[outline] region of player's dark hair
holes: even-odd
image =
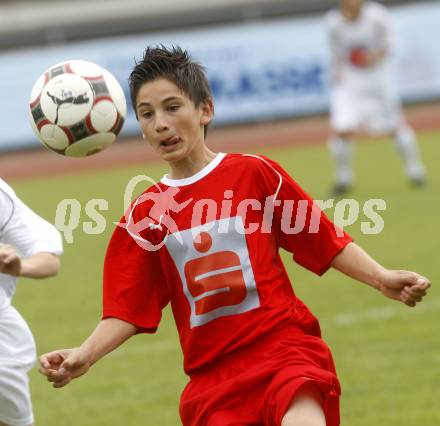
[[[197,108],[201,103],[206,102],[212,99],[212,95],[210,87],[204,67],[192,59],[187,51],[177,46],[173,46],[168,48],[163,45],[147,47],[142,60],[136,63],[129,77],[129,81],[131,100],[135,113],[136,111],[136,99],[139,91],[143,84],[150,82],[159,78],[166,78],[176,85],[184,94],[190,98]],[[205,126],[205,136],[207,132],[207,126]]]

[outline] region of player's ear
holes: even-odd
[[[212,121],[214,113],[214,106],[213,101],[214,100],[210,99],[209,100],[202,102],[200,106],[201,110],[201,117],[200,121],[201,125],[205,126],[209,124]]]

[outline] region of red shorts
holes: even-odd
[[[305,334],[302,330],[292,327],[275,333],[223,357],[215,363],[192,375],[188,384],[182,394],[180,404],[180,416],[184,426],[279,426],[293,399],[302,385],[309,382],[316,384],[322,392],[327,426],[339,426],[339,406],[340,386],[336,374],[331,352],[321,338]]]

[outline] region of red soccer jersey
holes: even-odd
[[[262,156],[234,154],[219,154],[212,162],[197,174],[187,179],[173,180],[166,177],[143,193],[135,202],[114,232],[108,247],[104,269],[103,318],[115,317],[136,325],[140,332],[155,332],[160,322],[162,310],[170,301],[184,355],[185,370],[188,374],[226,354],[274,331],[294,324],[309,334],[319,334],[319,326],[310,311],[295,295],[279,254],[280,247],[290,251],[297,263],[318,274],[323,274],[329,267],[332,260],[352,239],[334,226],[292,178],[277,164]]]

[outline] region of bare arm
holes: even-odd
[[[361,248],[353,243],[349,243],[344,250],[333,259],[332,266],[337,270],[382,292],[385,296],[402,302],[409,306],[413,307],[422,300],[430,286],[429,280],[415,272],[396,270],[388,270],[374,260]]]
[[[65,386],[73,379],[79,377],[87,372],[91,366],[104,356],[118,347],[129,338],[135,334],[137,329],[134,325],[115,318],[109,318],[101,321],[93,332],[84,342],[79,348],[57,350],[40,356],[40,372],[47,377],[49,381],[53,382],[53,386],[57,388]]]
[[[34,255],[24,259],[20,258],[15,249],[10,245],[0,244],[0,272],[6,274],[18,277],[20,276],[32,278],[45,278],[53,276],[58,273],[60,266],[60,262],[57,255],[47,252],[39,252]]]

